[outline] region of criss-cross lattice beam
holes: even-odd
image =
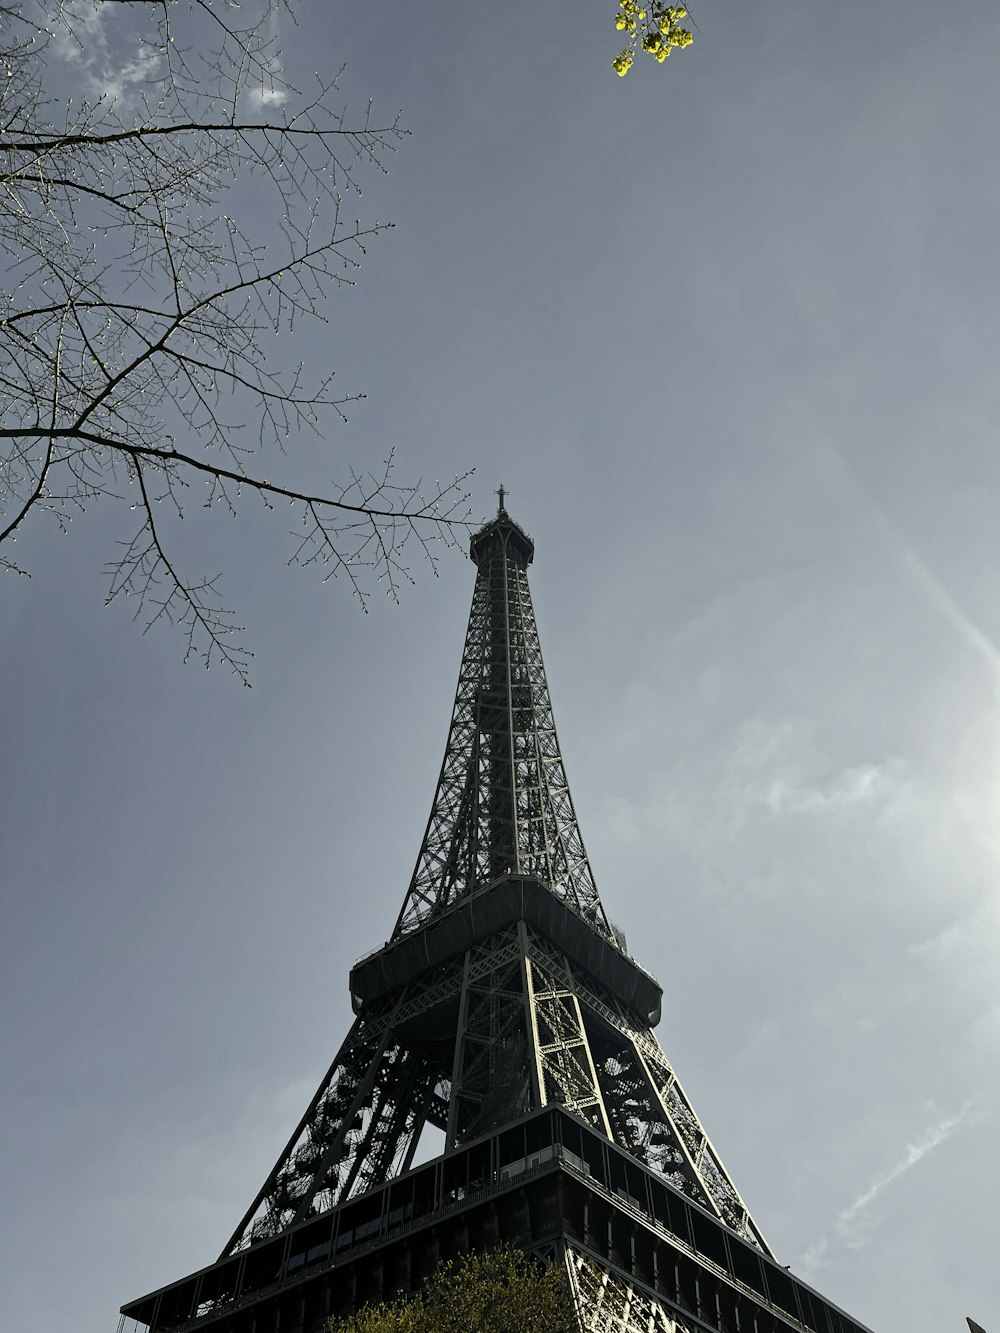
[[[519,1116],[538,1100],[532,1085],[528,1034],[525,1019],[524,959],[516,927],[490,937],[465,955],[451,1086],[451,1101],[447,1137],[451,1146]]]
[[[463,897],[507,874],[533,875],[608,938],[614,934],[600,901],[575,815],[558,742],[527,577],[533,547],[520,528],[504,514],[474,537],[471,550],[478,570],[447,746],[427,829],[393,938],[419,927]]]
[[[707,1135],[651,1029],[637,1026],[620,1001],[602,992],[598,982],[572,966],[555,946],[530,931],[530,957],[535,964],[562,970],[567,984],[578,1000],[610,1127],[607,1134],[739,1233],[770,1255],[770,1250]]]
[[[521,926],[526,954],[526,983],[542,1100],[545,1104],[557,1099],[570,1110],[591,1122],[610,1138],[612,1133],[582,1015],[567,964],[551,954],[543,957],[538,950],[531,952],[527,927]]]
[[[408,1168],[421,1130],[432,1109],[439,1073],[419,1051],[401,1044],[395,1034],[397,1012],[406,1002],[405,994],[373,1013],[358,1017],[295,1132],[223,1252],[223,1256],[280,1231],[309,1215],[322,1213]]]
[[[572,1247],[567,1247],[564,1260],[580,1333],[695,1333],[695,1327],[673,1312],[669,1312],[658,1300],[619,1274],[599,1266],[591,1259]]]

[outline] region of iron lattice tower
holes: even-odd
[[[129,1319],[155,1333],[313,1333],[333,1314],[417,1287],[439,1258],[509,1240],[567,1267],[582,1333],[802,1333],[863,1333],[861,1327],[776,1263],[652,1032],[660,1017],[661,987],[632,957],[601,903],[575,814],[561,757],[527,579],[534,543],[506,512],[502,488],[498,515],[471,539],[477,576],[444,761],[413,876],[389,943],[356,964],[349,981],[356,1019],[308,1108],[219,1259],[207,1268],[123,1307],[119,1333]],[[445,1133],[444,1153],[414,1168],[416,1147],[428,1125]]]

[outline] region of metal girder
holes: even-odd
[[[540,1104],[558,1100],[612,1138],[611,1128],[578,1000],[566,960],[553,956],[543,957],[538,950],[531,952],[527,928],[522,923],[521,932],[526,958],[526,995],[539,1074]]]
[[[718,1156],[651,1029],[637,1027],[624,1006],[612,996],[601,993],[599,980],[580,973],[547,941],[530,931],[530,956],[542,965],[564,969],[566,984],[577,998],[588,1035],[588,1050],[603,1052],[594,1062],[611,1126],[607,1135],[662,1173],[668,1180],[767,1253],[771,1251]]]
[[[611,1130],[580,1009],[565,962],[532,951],[528,928],[521,921],[515,928],[493,935],[466,954],[452,1074],[448,1143],[455,1146],[529,1110],[556,1101],[585,1118],[610,1137]]]
[[[311,1175],[315,1177],[321,1160],[325,1160],[329,1140],[338,1136],[348,1110],[356,1098],[359,1083],[371,1065],[373,1052],[381,1049],[388,1036],[385,1006],[381,1013],[373,1012],[355,1021],[307,1109],[258,1194],[222,1252],[222,1258],[264,1236],[275,1234],[293,1220],[300,1193],[309,1186],[300,1179],[296,1166],[298,1153],[304,1161],[309,1154],[316,1154],[316,1165]]]
[[[486,1132],[505,1120],[514,1120],[533,1104],[529,1046],[525,1020],[524,959],[516,928],[490,937],[466,953],[451,1080],[451,1102],[447,1133],[449,1146]]]
[[[462,985],[462,960],[459,958],[421,978],[419,983],[408,986],[406,997],[397,1007],[393,1017],[394,1023],[398,1028],[410,1023],[421,1015],[448,1001],[459,993]]]
[[[620,1274],[599,1266],[590,1258],[572,1247],[567,1247],[564,1260],[581,1333],[695,1333],[694,1327]]]
[[[399,1003],[378,1013],[358,1018],[289,1142],[223,1252],[223,1257],[278,1232],[310,1215],[322,1213],[405,1168],[428,1111],[436,1073],[421,1052],[402,1046],[394,1037],[394,1010],[403,1007]]]

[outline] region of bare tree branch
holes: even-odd
[[[183,626],[188,657],[225,662],[245,680],[248,654],[219,595],[217,578],[184,573],[184,543],[153,506],[166,499],[174,520],[182,516],[195,477],[206,483],[204,503],[237,512],[248,494],[291,507],[299,523],[289,563],[323,566],[326,578],[341,573],[364,604],[371,579],[395,591],[409,578],[408,545],[434,563],[434,543],[453,541],[469,520],[463,477],[427,490],[395,482],[391,447],[376,471],[347,469],[347,480],[322,493],[271,473],[308,438],[325,441],[360,395],[332,392],[332,375],[278,360],[275,339],[306,321],[325,322],[325,302],[339,286],[350,285],[368,246],[389,224],[352,220],[343,206],[365,170],[381,170],[405,133],[397,120],[374,123],[370,108],[352,125],[338,106],[335,79],[304,95],[284,76],[274,20],[292,12],[279,0],[250,17],[218,0],[6,0],[0,9],[0,229],[12,282],[0,302],[0,565],[16,569],[5,548],[34,516],[48,512],[62,528],[99,500],[128,503],[140,525],[111,566],[109,600],[135,595],[145,629],[162,620]],[[71,100],[48,92],[72,68],[81,87]]]

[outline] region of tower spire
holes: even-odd
[[[470,555],[478,570],[445,755],[425,834],[394,936],[410,931],[506,874],[530,874],[609,939],[614,931],[600,900],[575,813],[558,741],[527,576],[534,554],[534,543],[503,507],[504,487],[499,487],[499,514],[471,537]]]

